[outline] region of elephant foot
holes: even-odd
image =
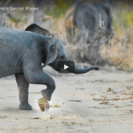
[[[31,107],[29,103],[24,103],[19,105],[19,110],[32,110],[32,105]]]
[[[41,93],[43,96],[44,97],[48,100],[50,101],[51,100],[51,96],[48,91],[47,88],[46,90],[42,90]]]

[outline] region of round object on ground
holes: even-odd
[[[38,100],[38,104],[40,108],[41,111],[43,112],[49,109],[49,104],[46,98],[43,97]]]

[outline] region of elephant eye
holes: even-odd
[[[60,56],[60,59],[64,59],[64,56]]]

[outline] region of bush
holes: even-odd
[[[66,11],[69,7],[71,5],[71,1],[69,0],[66,1],[68,2],[61,0],[57,0],[57,4],[56,5],[52,10],[52,11],[49,12],[49,10],[46,10],[46,14],[52,16],[53,16],[53,18],[57,19],[61,17],[64,17]]]

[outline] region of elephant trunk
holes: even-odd
[[[75,71],[72,73],[77,74],[82,74],[92,70],[99,70],[99,68],[97,67],[86,68],[82,69],[78,68],[75,67]]]

